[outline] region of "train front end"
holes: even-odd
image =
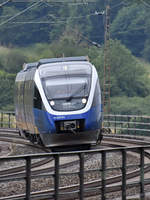
[[[101,93],[100,89],[98,76],[95,68],[92,64],[87,61],[71,61],[57,62],[53,63],[43,61],[41,64],[35,74],[35,82],[41,96],[43,104],[42,113],[42,122],[37,124],[40,134],[40,136],[45,146],[52,147],[61,146],[89,144],[96,144],[96,141],[101,138],[102,111],[101,104]]]

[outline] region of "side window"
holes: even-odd
[[[96,86],[94,96],[93,102],[92,106],[96,106],[96,105],[100,104],[101,100],[101,93],[100,88],[99,81],[98,79]]]
[[[39,92],[36,86],[34,88],[34,108],[41,109],[42,109],[42,100]]]

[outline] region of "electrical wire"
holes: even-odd
[[[71,6],[79,6],[79,5],[82,5],[83,6],[83,5],[91,5],[89,3],[83,3],[81,2],[81,3],[70,3],[69,1],[68,5],[71,5]],[[49,6],[49,7],[53,7],[54,5],[50,5],[49,2],[46,2],[44,1],[43,3],[46,4],[47,6]],[[60,5],[55,5],[55,6],[60,6]],[[53,2],[50,2],[50,3],[53,3]],[[57,2],[54,2],[57,3]],[[61,5],[61,6],[63,6]],[[61,2],[62,3],[62,2]],[[92,2],[91,3],[92,3]],[[94,2],[93,2],[94,3]],[[96,2],[95,3],[96,3]]]
[[[113,6],[111,6],[111,9],[113,9],[120,6],[121,5],[125,3],[123,2],[121,2]]]
[[[1,23],[0,22],[0,26],[1,26],[11,21],[22,14],[26,12],[26,11],[39,4],[42,3],[50,7],[53,5],[50,5],[46,2],[44,0],[40,0],[40,1],[37,2],[37,0],[35,4],[33,4],[29,7],[20,12],[13,16]],[[42,23],[48,24],[50,22],[39,22],[31,21],[29,22],[13,22],[13,24],[16,23],[24,24],[28,23],[26,24],[33,23],[31,24],[35,23],[37,24],[39,23],[43,24]],[[88,14],[90,15],[75,17],[69,18],[69,20],[72,19],[70,20],[74,19],[78,19],[94,15],[96,14]],[[87,5],[87,1],[82,3],[70,3],[70,1],[68,2],[72,5],[85,5],[85,2]],[[66,1],[55,1],[55,3],[60,2],[66,3]],[[9,2],[10,1],[13,1],[14,2],[13,0],[9,0],[6,2],[5,3],[5,4]],[[19,2],[23,2],[25,1],[20,1],[16,0],[18,1],[15,0],[15,2]],[[64,21],[60,21],[60,23],[65,23]],[[94,2],[92,1],[91,1],[92,3]],[[66,19],[65,17],[64,19]],[[53,25],[53,22],[52,23]]]
[[[143,0],[140,0],[145,6],[150,8],[150,4],[149,4]]]
[[[80,2],[76,2],[75,0],[70,1],[72,0],[65,1],[61,0],[48,1],[50,0],[45,0],[46,3],[62,3],[77,4],[85,4],[92,3],[96,3],[96,0],[95,1],[93,0],[81,0]],[[34,2],[34,3],[38,1],[35,0],[8,0],[13,2],[16,3],[30,3],[28,2],[32,3]]]
[[[11,17],[13,15],[1,15],[0,18],[4,18]]]
[[[49,21],[32,21],[24,22],[26,21],[22,22],[24,21],[20,22],[11,22],[11,24],[56,24],[67,23],[67,21],[51,22]]]
[[[43,0],[42,0],[38,2],[37,2],[34,4],[33,4],[27,8],[22,11],[11,17],[7,20],[1,23],[0,26],[1,26],[7,23],[24,13],[28,10],[35,6],[36,6],[41,3],[41,2],[46,4],[46,5],[51,7],[52,6],[47,3],[48,2],[43,2]],[[43,23],[41,24],[50,24],[63,23],[67,23],[67,21],[60,21],[60,20],[57,22],[41,21],[36,21],[38,22],[33,21],[33,22],[31,21],[27,22],[10,22],[14,24],[15,23],[15,24],[19,23],[26,24],[31,24],[31,23],[39,24]],[[79,36],[87,41],[93,45],[98,47],[99,48],[101,47],[100,44],[97,43],[92,41],[82,34],[80,33],[78,33]],[[74,17],[69,18],[69,20],[74,19],[85,18],[85,17],[97,15],[96,13],[92,13],[84,16]],[[72,5],[85,5],[85,3],[87,4],[87,2],[84,2],[82,3],[72,3]],[[12,0],[7,0],[9,1],[5,2],[5,4],[3,2],[3,6],[4,5],[9,2],[10,1]],[[52,16],[56,18],[54,19],[58,19],[58,17]],[[71,30],[74,32],[76,32],[73,29]],[[68,18],[63,18],[66,19]],[[23,2],[22,0],[21,2]]]
[[[74,31],[75,30],[72,28],[70,28],[72,32],[75,32],[74,33],[79,35],[79,37],[85,40],[89,43],[99,48],[101,48],[101,45],[96,42],[95,42],[91,40],[86,36],[85,36],[81,33]]]
[[[39,1],[24,9],[20,12],[6,20],[1,23],[0,22],[0,26],[1,26],[9,22],[17,17],[21,15],[30,9],[36,6],[42,2],[44,0],[41,0]]]
[[[86,17],[94,16],[98,15],[96,13],[92,13],[87,15],[75,17],[63,17],[63,18],[61,17],[62,20],[59,20],[57,19],[60,19],[60,17],[56,17],[53,15],[49,15],[49,17],[54,17],[52,18],[57,20],[57,21],[52,21],[54,22],[50,21],[29,21],[15,22],[11,22],[11,24],[35,24],[33,23],[38,24],[43,24],[41,23],[46,24],[53,24],[57,23],[55,24],[63,23],[67,23],[67,20],[71,20],[69,21],[76,19],[85,19],[86,21]]]
[[[0,8],[1,7],[5,5],[11,1],[13,0],[7,0],[7,1],[0,4]]]

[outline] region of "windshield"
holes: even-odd
[[[63,65],[59,63],[60,64],[54,65],[48,65],[39,69],[40,75],[45,93],[49,101],[52,108],[56,110],[63,111],[77,110],[82,108],[84,107],[86,103],[82,103],[82,102],[87,102],[87,98],[88,98],[91,84],[91,68],[90,64],[69,64]],[[86,100],[83,101],[83,99],[86,99]]]

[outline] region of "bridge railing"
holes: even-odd
[[[134,194],[138,195],[137,199],[145,200],[146,194],[146,190],[150,185],[150,179],[144,175],[150,168],[150,163],[143,160],[146,155],[146,153],[150,148],[149,146],[138,147],[129,147],[101,150],[78,151],[70,152],[49,153],[30,155],[7,157],[0,158],[1,166],[5,163],[12,168],[11,161],[21,163],[24,161],[25,167],[23,173],[14,173],[10,176],[0,172],[0,183],[1,193],[0,200],[18,200],[29,199],[44,200],[75,199],[83,200],[85,197],[96,196],[103,200],[110,199],[110,195],[115,196],[115,200],[118,197],[122,197],[122,200],[126,200],[128,194],[135,192]],[[52,171],[47,171],[47,172],[40,170],[37,174],[32,168],[32,161],[36,159],[42,159],[44,158],[52,158],[54,159]],[[66,172],[66,169],[63,169],[61,161],[62,160],[67,157],[67,161],[74,156],[78,157],[78,161],[75,168],[71,169],[69,164],[70,171]],[[130,152],[135,152],[140,156],[135,158],[136,164],[130,160]],[[92,169],[87,165],[86,160],[89,164],[90,159],[92,159]],[[112,162],[111,157],[116,160],[115,166]],[[67,185],[69,183],[70,188],[65,188],[63,184]],[[34,186],[37,185],[37,181],[39,183],[36,190]],[[9,188],[7,184],[2,184],[9,182]],[[95,177],[98,180],[94,183]],[[18,189],[16,186],[18,182],[19,184]],[[120,193],[116,194],[119,189]],[[138,176],[137,180],[134,176]],[[68,182],[63,182],[68,179]],[[92,182],[89,184],[89,180]],[[10,196],[8,195],[10,190]],[[94,180],[92,181],[92,176]],[[88,175],[89,179],[87,180]],[[42,183],[43,189],[41,186]]]
[[[12,111],[0,111],[0,128],[16,128],[16,124],[15,113]]]
[[[111,114],[107,114],[109,115],[104,115],[104,117],[103,126],[106,128],[110,128],[112,133],[119,134],[124,134],[139,135],[150,136],[150,116],[130,115],[123,115]]]
[[[103,126],[105,128],[110,128],[111,132],[117,134],[129,134],[150,136],[150,116],[130,115],[129,115],[110,114],[107,115],[104,115]],[[15,112],[4,111],[0,111],[0,128],[16,128]]]

